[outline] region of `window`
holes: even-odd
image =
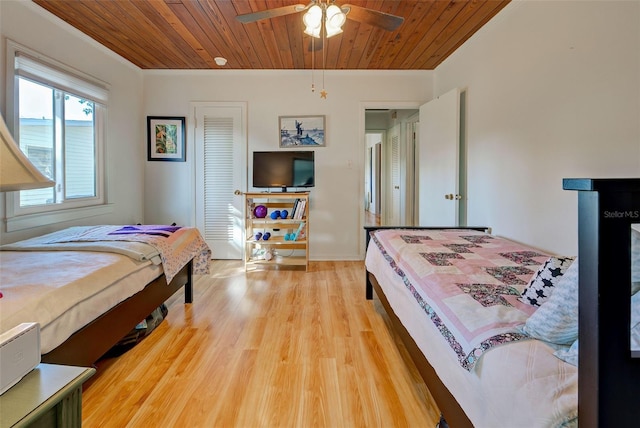
[[[104,122],[108,92],[105,86],[62,65],[18,45],[10,44],[8,49],[11,62],[15,64],[12,93],[14,102],[8,112],[13,111],[13,133],[23,152],[42,173],[56,183],[55,187],[7,193],[7,229],[11,230],[10,223],[23,216],[41,215],[73,209],[104,205],[103,173],[102,158],[104,139]],[[40,217],[37,225],[70,219],[58,216],[56,221]],[[13,230],[23,228],[17,225]]]

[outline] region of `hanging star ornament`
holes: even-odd
[[[327,97],[327,91],[323,89],[323,90],[320,91],[320,97],[326,99]]]

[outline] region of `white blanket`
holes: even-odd
[[[161,260],[158,250],[148,243],[131,241],[113,241],[69,242],[68,240],[82,233],[94,228],[78,226],[68,228],[60,231],[10,244],[3,245],[0,249],[4,251],[80,251],[111,252],[125,255],[137,261],[150,261],[155,264],[160,264]]]
[[[197,229],[189,227],[158,225],[141,225],[131,226],[109,225],[100,226],[84,226],[73,227],[32,239],[0,247],[0,250],[39,251],[56,251],[73,250],[96,251],[100,248],[104,251],[112,251],[129,256],[139,261],[160,259],[168,284],[178,272],[192,260],[192,274],[208,274],[211,251]],[[151,247],[154,251],[142,246],[144,243]]]
[[[125,256],[113,253],[73,252],[60,251],[46,252],[24,252],[0,251],[0,290],[3,296],[0,300],[0,333],[8,330],[23,322],[38,322],[41,326],[41,353],[47,353],[68,338],[71,334],[109,309],[142,289],[150,281],[162,274],[162,267],[153,265],[148,261],[140,262]]]

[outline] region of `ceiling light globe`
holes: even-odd
[[[331,26],[340,29],[345,22],[346,16],[339,7],[334,4],[331,5],[326,8],[326,21],[327,27]]]
[[[329,38],[338,34],[342,33],[344,31],[339,27],[335,27],[327,23],[326,27],[325,28],[326,33],[326,37]]]
[[[322,9],[318,5],[314,5],[303,15],[303,22],[307,28],[312,27],[310,28],[320,27],[322,18]]]
[[[321,23],[322,19],[323,12],[321,8],[317,5],[313,5],[303,16],[303,22],[306,27],[304,33],[316,38],[320,38]]]
[[[316,38],[320,38],[320,28],[319,26],[314,28],[310,27],[307,27],[304,32],[306,34]]]

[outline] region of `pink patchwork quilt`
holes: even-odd
[[[534,307],[520,302],[518,298],[538,268],[550,256],[508,240],[477,231],[457,229],[433,230],[396,230],[380,230],[372,233],[372,244],[378,247],[394,272],[401,277],[404,284],[431,321],[437,328],[455,353],[461,366],[471,371],[481,356],[490,349],[499,345],[529,338],[518,329],[534,311]]]

